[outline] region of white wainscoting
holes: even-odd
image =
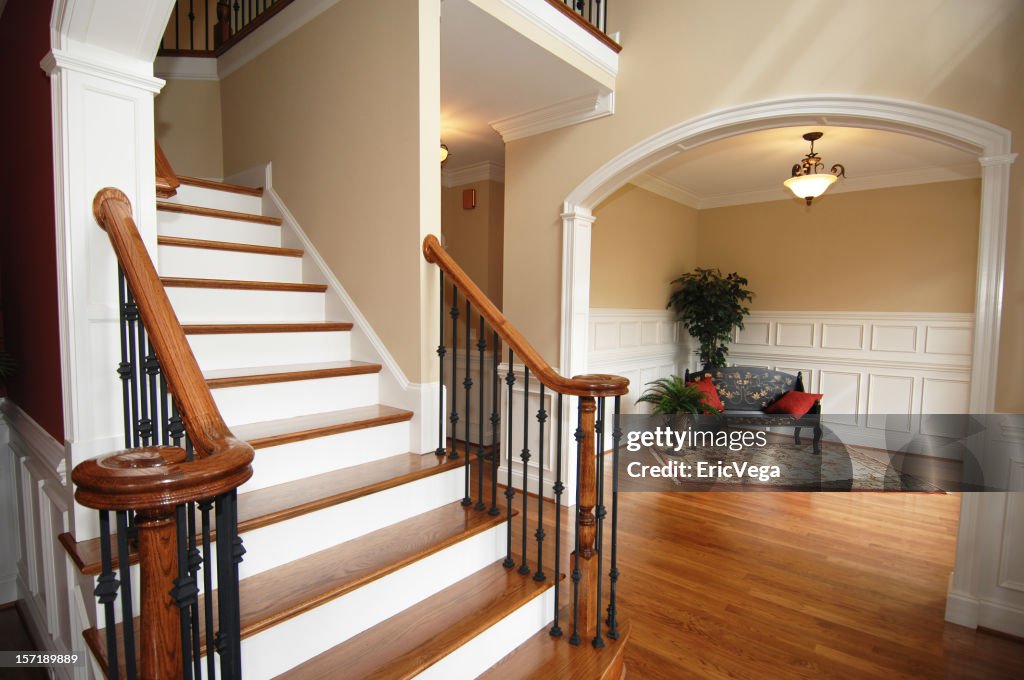
[[[33,638],[46,651],[61,653],[86,651],[81,631],[90,625],[85,620],[77,571],[57,539],[58,535],[69,530],[72,497],[66,470],[64,447],[11,401],[0,399],[0,418],[6,425],[9,439],[0,451],[4,457],[3,468],[14,472],[9,478],[14,498],[3,498],[4,511],[12,510],[13,542],[2,547],[6,554],[16,559],[16,596],[22,603]],[[55,675],[60,678],[87,678],[88,670],[84,665],[73,668],[58,668]],[[9,493],[6,480],[3,493]]]

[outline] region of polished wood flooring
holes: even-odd
[[[629,680],[840,678],[962,678],[967,679],[1024,678],[1024,643],[950,624],[943,621],[947,581],[953,566],[959,507],[959,495],[886,493],[681,492],[620,494],[619,613],[633,625],[626,658]],[[555,506],[545,502],[545,563],[551,560]],[[536,498],[529,498],[528,556],[535,561]],[[521,516],[513,519],[515,553],[521,551]],[[563,545],[572,545],[563,510]],[[563,548],[561,571],[569,574],[568,558]],[[517,493],[513,506],[521,512],[522,496]]]

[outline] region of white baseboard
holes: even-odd
[[[962,593],[950,592],[947,596],[945,617],[946,621],[973,629],[980,627],[1019,637],[1024,637],[1024,610],[1008,604],[974,597]]]

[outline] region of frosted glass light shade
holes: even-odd
[[[784,185],[791,190],[796,197],[807,200],[815,198],[820,196],[837,180],[837,176],[829,173],[814,174],[792,177],[784,181]]]

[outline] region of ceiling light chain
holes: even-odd
[[[814,150],[814,142],[822,137],[824,133],[815,131],[804,134],[803,138],[810,142],[810,152],[800,162],[792,166],[791,177],[785,181],[784,185],[792,191],[794,195],[805,200],[807,205],[811,205],[813,199],[822,195],[840,177],[845,178],[845,167],[841,164],[835,163],[827,174],[824,170],[824,166],[818,154]]]

